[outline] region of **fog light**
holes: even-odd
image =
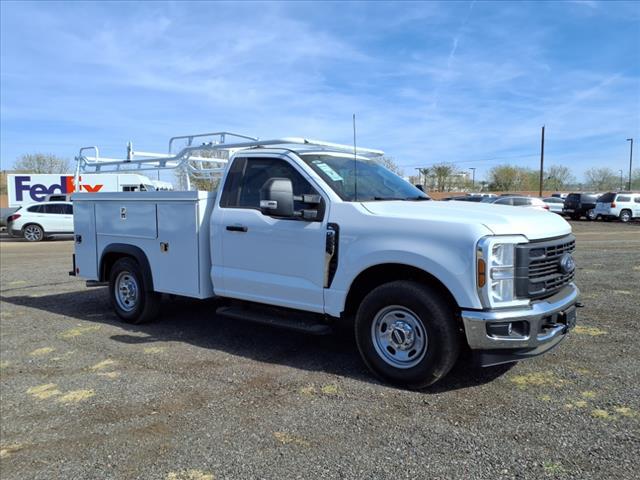
[[[511,322],[506,323],[495,323],[487,325],[487,331],[490,336],[511,336],[513,332],[513,326]]]

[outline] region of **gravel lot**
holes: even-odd
[[[68,239],[36,244],[1,237],[0,398],[1,403],[0,472],[2,479],[86,479],[129,478],[209,480],[215,478],[536,478],[637,478],[637,455],[640,450],[640,345],[637,334],[640,317],[640,225],[573,222],[577,238],[578,281],[586,307],[579,311],[578,326],[565,342],[545,356],[507,368],[473,370],[461,365],[443,382],[427,392],[409,392],[382,385],[367,373],[349,336],[312,337],[214,317],[215,303],[166,299],[161,320],[139,328],[120,323],[110,309],[105,288],[86,288],[82,281],[67,276],[73,245]]]

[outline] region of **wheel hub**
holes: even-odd
[[[393,367],[405,369],[417,365],[425,356],[428,344],[427,332],[421,319],[414,313],[405,307],[401,306],[389,306],[378,312],[371,325],[371,335],[374,348],[382,360]]]
[[[134,277],[129,272],[121,272],[118,276],[116,282],[116,299],[118,304],[124,311],[132,311],[136,306],[138,298],[138,286]]]
[[[404,321],[398,320],[391,325],[390,343],[396,348],[402,350],[408,350],[415,344],[415,336],[414,331],[411,325]]]

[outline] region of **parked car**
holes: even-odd
[[[599,194],[593,193],[570,193],[565,200],[564,206],[562,214],[569,216],[574,220],[578,220],[583,216],[590,220],[596,220],[596,215],[595,210],[596,204]]]
[[[73,234],[73,207],[71,202],[42,202],[40,203],[21,207],[7,218],[7,231],[11,237],[22,237],[31,242],[41,241],[52,236]]]
[[[628,193],[624,192],[618,193],[609,192],[601,196],[596,202],[595,213],[596,217],[601,217],[605,219],[617,218],[625,224],[634,218],[640,218],[640,193]]]
[[[560,197],[550,197],[542,199],[549,207],[549,211],[554,212],[552,213],[562,214],[564,206],[565,201]]]
[[[364,363],[379,377],[410,388],[422,388],[443,378],[455,363],[463,346],[470,348],[481,365],[487,366],[520,360],[546,352],[559,343],[575,324],[579,290],[574,284],[575,264],[571,256],[576,243],[569,224],[561,217],[530,208],[502,208],[480,203],[436,202],[376,162],[384,152],[362,148],[355,160],[352,146],[293,138],[248,142],[244,136],[238,144],[213,142],[199,149],[232,151],[216,192],[154,192],[148,195],[124,192],[74,195],[75,247],[71,273],[91,281],[109,282],[109,295],[116,314],[125,322],[138,323],[151,320],[160,310],[161,292],[203,299],[215,297],[230,300],[216,309],[218,315],[320,334],[329,333],[333,324],[351,324]],[[363,180],[356,190],[351,182],[358,174]],[[176,158],[188,159],[185,148]]]
[[[445,201],[457,201],[476,202],[481,202],[483,199],[488,197],[484,197],[477,195],[464,195],[462,196],[449,197],[442,200]]]
[[[550,210],[549,206],[545,202],[538,198],[534,197],[517,196],[513,195],[509,196],[502,196],[495,198],[488,197],[483,199],[481,202],[499,205],[504,205],[528,207],[543,210]]]

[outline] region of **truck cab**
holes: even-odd
[[[437,382],[454,366],[462,349],[470,349],[480,364],[486,366],[525,359],[546,352],[560,343],[575,324],[579,292],[574,283],[575,264],[571,255],[576,245],[569,224],[561,217],[545,211],[479,203],[437,202],[378,163],[379,151],[296,138],[242,142],[226,146],[230,154],[220,169],[220,183],[215,195],[198,192],[147,192],[74,195],[77,245],[73,273],[93,281],[108,282],[114,311],[126,322],[148,321],[157,314],[161,292],[201,298],[216,296],[227,300],[217,314],[326,334],[334,325],[347,323],[353,329],[364,364],[384,380],[410,388],[422,388]],[[203,146],[184,149],[173,158],[178,167],[202,150]],[[153,166],[163,158],[142,160],[140,165]],[[220,144],[211,144],[211,149],[221,149]]]

